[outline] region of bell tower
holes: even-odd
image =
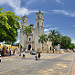
[[[24,26],[28,26],[28,18],[25,14],[22,18],[21,25],[22,30],[24,27]]]
[[[40,35],[41,37],[41,34],[44,34],[44,29],[43,22],[44,24],[43,16],[43,12],[42,14],[40,10],[39,12],[36,13],[36,20],[35,33],[35,49],[37,50],[41,49],[41,43],[38,42],[39,38]]]
[[[37,28],[42,27],[43,27],[43,21],[44,23],[43,16],[43,12],[42,14],[40,10],[37,14],[36,12],[36,26]]]

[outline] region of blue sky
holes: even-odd
[[[45,32],[49,32],[51,30],[55,29],[55,30],[60,32],[62,35],[66,35],[70,37],[71,37],[73,43],[75,43],[75,0],[0,0],[0,7],[4,8],[3,9],[3,11],[11,11],[15,12],[15,14],[21,17],[25,14],[27,15],[29,20],[28,23],[30,24],[34,24],[35,27],[36,17],[36,12],[40,10],[44,13],[44,24]],[[17,43],[19,41],[19,37],[18,35],[18,39]],[[18,29],[19,35],[20,33]],[[20,22],[21,24],[21,21]]]

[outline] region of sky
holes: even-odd
[[[32,24],[35,26],[36,22],[36,13],[40,10],[41,10],[43,14],[44,24],[44,32],[47,33],[51,30],[52,30],[56,29],[55,30],[60,32],[64,37],[65,35],[70,37],[71,38],[73,43],[75,43],[75,0],[0,0],[0,7],[3,8],[3,12],[6,11],[11,11],[15,13],[16,15],[21,17],[25,15],[27,15],[28,19],[28,23],[29,25]],[[19,37],[18,35],[17,40],[17,42],[19,42],[20,34],[20,30],[18,30]],[[22,22],[20,21],[19,21],[20,23]]]

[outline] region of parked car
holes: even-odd
[[[34,51],[30,51],[31,56],[32,55],[34,55],[38,52]]]

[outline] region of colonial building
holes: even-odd
[[[30,25],[28,23],[28,17],[26,15],[22,17],[21,27],[20,32],[20,47],[21,45],[24,49],[28,48],[26,49],[29,50],[32,48],[34,50],[41,50],[42,48],[42,47],[41,43],[38,42],[39,38],[40,35],[41,37],[41,34],[44,34],[44,25],[43,27],[44,22],[43,17],[43,12],[42,14],[40,10],[37,14],[36,12],[36,22],[35,29],[33,25],[34,24],[30,24]],[[26,36],[23,32],[24,26],[31,26],[29,27],[31,27],[32,33],[30,35],[29,34],[27,39]],[[46,42],[48,43],[44,43],[43,48],[45,50],[50,50],[52,46],[50,41]],[[26,44],[26,42],[27,42],[27,43]]]

